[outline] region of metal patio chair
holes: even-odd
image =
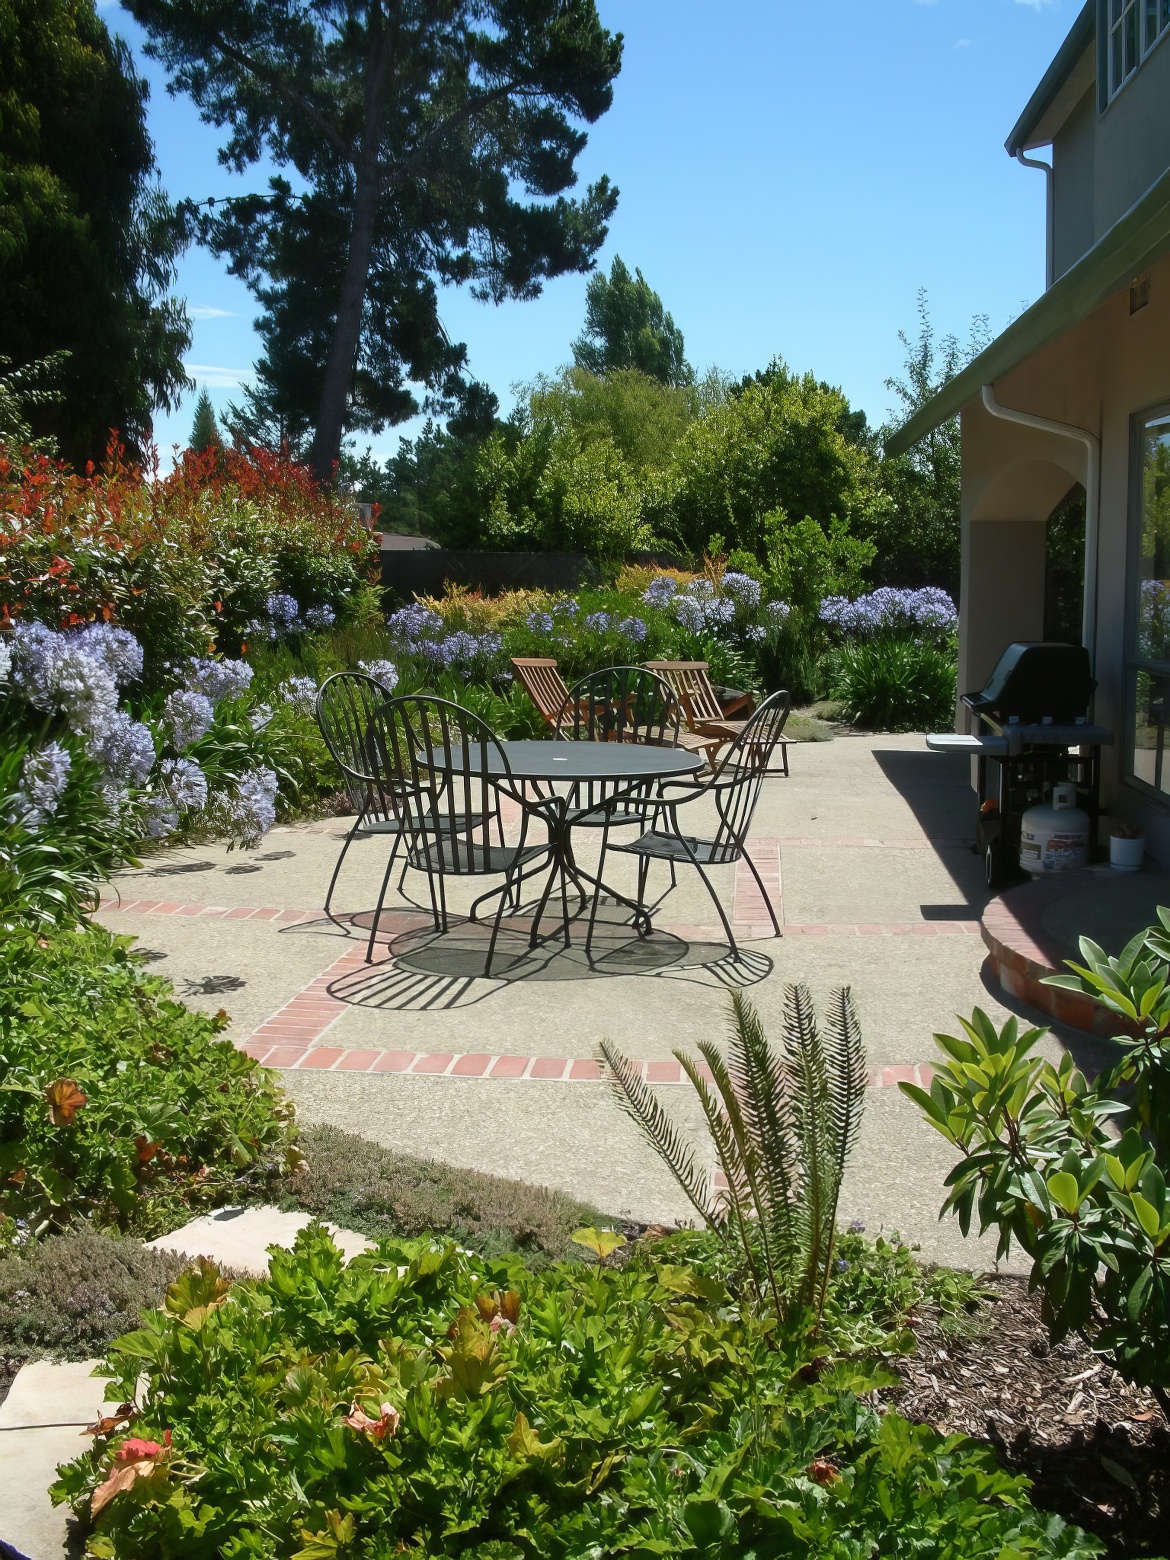
[[[585,676],[569,690],[555,727],[555,739],[637,743],[677,747],[681,718],[681,707],[669,686],[654,673],[637,666],[613,666]],[[616,787],[632,805],[614,797],[615,783],[610,781],[578,782],[567,801],[575,827],[607,828],[625,822],[641,822],[646,814],[641,804],[651,793],[653,781],[632,792],[627,782]]]
[[[377,836],[394,838],[385,874],[388,881],[402,842],[403,820],[412,786],[409,770],[393,770],[371,740],[371,724],[375,713],[391,699],[387,688],[364,673],[344,672],[329,677],[318,691],[314,712],[328,750],[341,771],[355,817],[347,833],[332,874],[324,906],[325,915],[337,926],[346,929],[331,910],[332,898],[346,854],[355,838]],[[410,863],[404,860],[398,886],[402,890]],[[497,799],[495,822],[501,843],[503,834]],[[467,827],[467,819],[460,818],[459,827]]]
[[[731,703],[725,706],[721,704],[708,675],[709,663],[701,661],[657,661],[646,663],[647,667],[663,678],[672,688],[679,700],[688,730],[696,736],[713,740],[717,749],[735,740],[744,731],[749,718],[729,719],[738,709],[747,709],[751,703],[750,695],[740,695]],[[781,733],[775,744],[781,755],[780,773],[787,778],[789,774],[787,742]]]
[[[734,959],[740,956],[731,925],[705,868],[745,860],[764,899],[777,937],[781,935],[778,919],[762,880],[745,844],[763,780],[790,709],[790,695],[780,691],[763,702],[736,737],[710,778],[700,782],[665,781],[644,811],[643,820],[648,826],[639,838],[627,843],[609,844],[608,833],[603,833],[598,878],[603,877],[606,850],[638,856],[637,904],[644,910],[646,882],[651,861],[657,859],[670,863],[673,884],[675,864],[694,865],[720,917]],[[684,833],[678,818],[679,807],[708,797],[714,800],[718,824],[714,837],[704,838]],[[585,950],[590,953],[597,908],[595,899],[591,912]]]
[[[339,768],[355,817],[346,835],[330,881],[324,905],[325,915],[337,926],[343,925],[332,913],[331,902],[343,862],[355,837],[393,836],[390,866],[397,856],[400,840],[400,813],[406,777],[372,774],[367,738],[374,711],[390,697],[386,689],[373,678],[362,673],[342,672],[329,677],[319,688],[313,710],[327,749]]]
[[[409,774],[409,797],[402,814],[407,864],[427,874],[436,932],[450,930],[445,881],[450,877],[503,875],[504,883],[480,896],[471,907],[469,919],[476,921],[481,904],[499,894],[484,971],[489,976],[505,907],[513,898],[518,905],[520,884],[552,861],[550,842],[527,844],[529,823],[541,810],[526,800],[521,784],[512,778],[507,756],[497,737],[479,716],[447,700],[420,694],[391,699],[375,712],[370,725],[370,745],[376,774]],[[501,791],[517,802],[522,813],[519,843],[508,845],[499,826]],[[367,947],[366,962],[371,960],[393,862],[384,875]]]

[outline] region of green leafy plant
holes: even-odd
[[[684,1050],[674,1053],[696,1092],[728,1189],[717,1199],[711,1180],[635,1065],[607,1040],[600,1047],[621,1103],[671,1171],[698,1215],[736,1254],[752,1295],[784,1316],[799,1307],[823,1313],[832,1267],[837,1208],[844,1168],[858,1135],[864,1102],[866,1067],[859,1026],[848,987],[833,993],[823,1027],[819,1024],[807,986],[790,984],[785,991],[783,1055],[771,1049],[756,1012],[740,991],[733,994],[728,1055],[710,1040],[697,1046],[706,1071]]]
[[[841,717],[849,722],[883,730],[921,730],[952,722],[955,698],[956,670],[953,653],[911,638],[889,640],[884,638],[843,645],[831,658],[829,681],[830,697],[841,702]]]
[[[1159,909],[1160,925],[1141,933],[1112,959],[1086,937],[1079,942],[1084,964],[1070,963],[1073,975],[1052,977],[1051,982],[1094,994],[1119,1018],[1121,1059],[1091,1085],[1066,1054],[1057,1065],[1033,1054],[1046,1031],[1022,1028],[1014,1017],[999,1029],[978,1009],[963,1025],[963,1037],[935,1036],[947,1059],[927,1090],[902,1084],[930,1121],[964,1156],[947,1180],[951,1189],[943,1209],[955,1213],[965,1234],[977,1214],[980,1230],[997,1227],[1001,1254],[1017,1243],[1033,1260],[1031,1284],[1041,1291],[1045,1321],[1056,1339],[1074,1329],[1111,1356],[1120,1374],[1151,1389],[1170,1413],[1170,1201],[1165,1180],[1170,1129],[1170,911]]]
[[[720,1252],[701,1236],[636,1248],[624,1266],[561,1264],[533,1274],[518,1261],[486,1261],[448,1244],[389,1242],[347,1264],[321,1227],[308,1229],[289,1252],[273,1247],[269,1279],[231,1287],[206,1263],[173,1285],[164,1308],[110,1349],[111,1397],[131,1404],[99,1425],[92,1449],[64,1468],[53,1492],[89,1524],[88,1554],[108,1560],[264,1555],[272,1560],[379,1560],[397,1553],[502,1560],[675,1556],[719,1560],[804,1554],[954,1560],[1092,1556],[1101,1550],[1090,1538],[1030,1508],[1027,1481],[1001,1471],[990,1448],[879,1412],[863,1396],[891,1379],[882,1367],[834,1355],[831,1341],[741,1306],[707,1264]]]
[[[29,929],[0,935],[0,1212],[25,1221],[34,1232],[63,1227],[83,1216],[102,1226],[155,1234],[182,1221],[185,1211],[243,1195],[288,1165],[292,1151],[291,1108],[260,1065],[220,1036],[228,1017],[191,1011],[172,999],[169,983],[146,974],[131,952],[131,940],[90,927],[41,935]]]

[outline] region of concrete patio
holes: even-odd
[[[837,985],[850,983],[862,1019],[872,1082],[862,1142],[849,1175],[843,1213],[863,1220],[871,1233],[899,1231],[932,1258],[974,1267],[990,1264],[993,1249],[936,1220],[950,1153],[895,1084],[929,1076],[934,1034],[978,1003],[1002,1020],[1005,995],[986,980],[978,920],[986,898],[979,862],[969,848],[972,801],[964,762],[928,754],[917,736],[844,737],[792,749],[792,777],[767,780],[751,833],[752,851],[776,904],[785,935],[776,940],[746,869],[714,869],[718,890],[743,942],[743,959],[733,964],[700,882],[688,871],[655,916],[655,936],[643,943],[613,919],[602,924],[592,968],[578,945],[527,952],[523,937],[502,936],[498,969],[483,979],[486,932],[467,926],[437,938],[430,925],[424,878],[411,873],[404,898],[389,898],[374,964],[364,963],[365,940],[385,858],[385,841],[357,841],[349,854],[334,906],[354,923],[338,930],[318,910],[347,823],[341,820],[273,831],[255,854],[202,845],[163,853],[118,878],[99,916],[110,928],[136,936],[149,961],[187,1003],[232,1014],[231,1038],[280,1072],[304,1122],[333,1122],[399,1149],[564,1189],[610,1213],[660,1220],[684,1216],[682,1198],[614,1101],[596,1063],[597,1042],[608,1036],[640,1062],[673,1111],[698,1131],[697,1113],[671,1052],[726,1032],[731,987],[745,986],[770,1032],[778,1037],[786,983],[806,980],[820,1001]],[[631,861],[612,857],[605,876],[619,890],[634,883]],[[1089,1037],[1065,1036],[1070,1045],[1093,1047]]]

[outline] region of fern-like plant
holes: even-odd
[[[837,1209],[845,1165],[859,1133],[867,1069],[858,1020],[848,987],[833,992],[823,1023],[819,1023],[808,987],[800,983],[785,988],[783,1052],[771,1048],[756,1011],[740,991],[733,994],[731,1035],[726,1054],[710,1040],[698,1044],[702,1064],[680,1050],[674,1052],[698,1096],[727,1186],[716,1195],[710,1174],[697,1163],[696,1154],[643,1079],[641,1070],[607,1040],[600,1045],[620,1102],[671,1171],[699,1217],[733,1251],[755,1299],[784,1315],[800,1308],[822,1313],[832,1264]]]

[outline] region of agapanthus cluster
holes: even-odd
[[[175,806],[183,813],[201,811],[207,804],[209,787],[206,775],[198,763],[188,758],[163,760],[159,767],[159,777],[161,785]]]
[[[387,627],[394,638],[408,653],[418,654],[422,643],[433,642],[443,633],[444,625],[441,616],[419,603],[413,602],[391,614],[387,621]]]
[[[134,721],[124,710],[116,709],[101,736],[90,743],[90,754],[102,767],[118,792],[128,786],[145,786],[157,757],[152,731],[145,723]]]
[[[182,689],[171,693],[164,701],[163,717],[170,729],[172,744],[177,751],[182,752],[200,740],[210,729],[214,719],[214,707],[210,698],[204,693]]]
[[[79,736],[97,738],[107,729],[118,704],[118,687],[100,647],[97,654],[86,645],[81,634],[60,634],[41,624],[20,622],[14,631],[12,680],[33,706],[46,713],[63,715],[70,729]]]
[[[336,620],[336,613],[333,607],[327,604],[318,604],[306,609],[303,616],[304,623],[309,629],[319,630],[332,627]]]
[[[291,707],[298,715],[309,717],[313,716],[318,688],[316,679],[310,676],[294,676],[281,683],[276,691],[277,698],[284,704]]]
[[[552,610],[556,618],[561,619],[575,620],[580,612],[580,603],[572,595],[557,599],[553,604]]]
[[[602,635],[606,634],[610,629],[613,623],[613,617],[606,611],[597,611],[586,616],[584,620],[584,626],[587,631]]]
[[[8,681],[12,665],[12,652],[4,639],[0,639],[0,684]]]
[[[789,604],[781,600],[773,600],[767,604],[764,610],[767,618],[773,627],[778,627],[787,621],[791,614],[791,608]]]
[[[700,577],[690,582],[685,588],[674,595],[671,607],[676,620],[686,631],[697,634],[714,633],[733,624],[736,614],[736,603],[731,597],[720,595],[710,580]]]
[[[640,644],[645,641],[648,631],[646,623],[640,618],[632,616],[617,622],[617,631],[625,638],[636,644]]]
[[[54,814],[67,784],[72,761],[69,751],[54,740],[27,753],[22,765],[20,791],[24,809],[22,820],[26,825],[35,826]]]
[[[234,789],[219,799],[224,818],[232,834],[246,844],[256,843],[275,823],[275,805],[278,783],[276,772],[266,767],[259,767],[246,772],[237,779]]]
[[[644,604],[658,608],[667,608],[678,590],[678,581],[670,575],[659,575],[651,580],[642,597]]]
[[[392,693],[399,681],[399,673],[394,664],[383,657],[359,661],[358,666],[359,670],[381,685],[387,693]]]
[[[265,609],[268,618],[276,625],[287,628],[296,622],[300,614],[300,604],[290,593],[277,592],[269,595],[266,600]]]
[[[123,688],[140,679],[143,669],[144,656],[143,647],[130,631],[105,623],[94,623],[77,631],[74,637],[88,653],[104,665],[117,687]]]
[[[488,666],[501,655],[503,647],[503,638],[498,632],[488,631],[477,635],[465,630],[460,630],[444,638],[437,647],[439,663],[448,669],[468,672],[475,668]]]
[[[244,661],[231,659],[191,658],[185,670],[184,681],[188,692],[204,695],[214,706],[226,699],[240,698],[249,691],[253,677],[252,668]]]
[[[555,619],[551,612],[540,610],[534,610],[528,614],[525,621],[527,629],[532,633],[538,635],[551,635],[555,626]]]
[[[939,631],[952,629],[958,620],[954,604],[946,592],[936,587],[928,587],[916,590],[882,587],[853,601],[841,596],[826,598],[820,608],[820,620],[848,635],[870,637],[885,632],[904,632],[925,629]]]
[[[729,570],[723,574],[721,581],[722,590],[731,597],[739,609],[752,612],[759,606],[762,596],[762,587],[759,581],[746,573]]]

